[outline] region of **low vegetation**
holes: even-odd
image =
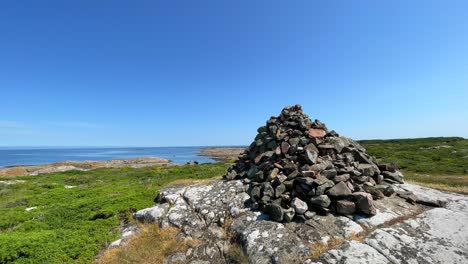
[[[444,191],[450,191],[468,194],[468,140],[457,137],[452,137],[448,138],[431,138],[409,139],[379,140],[365,140],[360,142],[367,150],[369,154],[373,155],[381,162],[393,162],[398,164],[401,168],[405,175],[405,180],[410,183],[415,183]]]
[[[26,182],[13,184],[0,184],[0,263],[91,263],[99,251],[118,238],[118,226],[132,221],[131,215],[134,211],[151,206],[154,198],[160,188],[176,180],[185,179],[198,180],[221,176],[227,168],[226,163],[211,164],[144,168],[138,169],[123,168],[119,169],[101,169],[85,172],[74,171],[63,173],[57,173],[32,177],[16,177],[15,180],[22,180]]]
[[[182,241],[177,241],[176,237],[180,232],[180,230],[174,227],[169,227],[162,229],[155,225],[141,225],[139,229],[139,234],[128,242],[125,246],[108,250],[103,253],[95,263],[98,264],[109,264],[132,263],[137,263],[156,264],[163,263],[164,257],[174,253],[181,252],[185,252],[188,248],[196,245],[197,241],[190,239],[186,239]]]

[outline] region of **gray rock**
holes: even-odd
[[[304,214],[308,209],[307,203],[303,201],[296,197],[296,198],[293,199],[291,203],[291,207],[294,209],[297,214]]]
[[[351,194],[351,192],[347,186],[344,182],[340,182],[327,191],[327,194],[333,197],[342,197],[347,196]]]
[[[285,222],[291,222],[293,219],[295,215],[295,210],[292,208],[288,208],[290,209],[284,209],[283,212],[283,216],[285,217],[283,217]]]
[[[315,195],[321,195],[326,194],[324,193],[335,185],[333,181],[328,181],[321,185],[320,185],[316,188]]]
[[[327,138],[327,140],[333,147],[337,152],[337,153],[341,153],[341,152],[346,145],[345,144],[341,138],[337,137],[331,137]]]
[[[283,219],[283,210],[281,207],[281,206],[274,204],[270,204],[266,205],[263,211],[268,215],[269,215],[270,219],[274,220],[272,221],[281,222]]]
[[[352,194],[353,198],[356,202],[358,209],[362,212],[369,215],[375,215],[377,212],[375,207],[373,201],[371,194],[364,192],[356,192]]]
[[[314,197],[310,198],[310,202],[313,206],[326,208],[330,206],[331,202],[331,201],[327,195],[321,195]]]
[[[393,172],[387,171],[383,171],[381,174],[383,175],[384,179],[389,179],[397,182],[398,183],[403,183],[403,179],[401,173],[399,171]]]
[[[339,200],[338,202],[337,200],[337,205],[336,207],[337,213],[345,215],[354,214],[356,211],[356,206],[354,202],[347,200]]]
[[[341,174],[343,175],[338,175],[333,178],[333,181],[336,183],[341,182],[345,182],[349,180],[350,178],[350,174]]]
[[[305,153],[305,157],[308,163],[308,164],[312,165],[317,163],[318,153],[312,150],[308,149],[306,149]]]
[[[325,170],[320,173],[323,176],[331,180],[336,176],[337,176],[337,171],[335,169],[331,169],[329,170]]]

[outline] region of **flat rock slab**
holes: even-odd
[[[345,243],[340,249],[330,250],[322,256],[319,263],[445,263],[468,263],[468,196],[445,193],[415,185],[404,184],[400,187],[411,191],[424,202],[445,204],[445,208],[436,208],[428,210],[413,218],[405,220],[390,227],[378,229],[372,232],[361,242],[353,241]]]
[[[396,195],[374,202],[378,213],[372,217],[357,215],[351,216],[315,215],[306,221],[301,222],[281,223],[270,221],[267,215],[250,209],[250,199],[245,191],[246,187],[242,181],[216,181],[209,184],[185,186],[174,186],[163,189],[156,199],[157,205],[135,213],[135,218],[143,222],[152,222],[164,227],[170,225],[178,227],[183,231],[181,237],[192,237],[201,243],[185,252],[186,261],[207,261],[211,263],[230,263],[229,252],[233,242],[239,243],[250,263],[443,263],[468,263],[468,196],[442,192],[414,185],[405,184],[398,187],[401,191],[412,191],[417,197],[417,204],[411,204]],[[318,243],[325,243],[332,238],[339,239],[345,242],[338,248],[330,250],[313,260],[311,245]],[[356,234],[364,235],[362,241],[349,240]],[[171,263],[171,259],[180,259],[173,256],[166,258],[166,263]],[[445,207],[430,207],[436,205]]]

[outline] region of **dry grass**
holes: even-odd
[[[320,257],[321,255],[329,250],[339,248],[346,240],[336,237],[331,237],[327,242],[327,243],[320,241],[313,243],[309,244],[309,248],[311,249],[311,253],[308,258],[309,259],[315,259]]]
[[[442,191],[458,193],[463,194],[468,194],[468,187],[466,186],[450,186],[445,184],[439,183],[429,183],[411,180],[406,180],[407,183],[417,184],[418,185],[434,189]]]
[[[352,240],[356,241],[361,242],[364,240],[364,233],[359,233],[357,234],[353,234],[346,239],[348,240]]]
[[[226,255],[226,259],[228,259],[230,264],[231,263],[245,264],[249,263],[248,258],[244,252],[241,246],[237,243],[232,243],[230,246],[228,251]]]
[[[107,250],[94,262],[97,264],[109,264],[132,263],[138,263],[157,264],[162,263],[165,257],[178,252],[185,252],[189,247],[193,247],[197,245],[197,241],[191,240],[187,240],[180,242],[176,240],[176,236],[180,233],[179,229],[172,227],[162,229],[155,225],[141,225],[139,234],[122,247]]]
[[[216,178],[200,179],[180,179],[173,181],[166,185],[166,186],[185,185],[195,185],[208,184],[213,182],[215,180],[220,178],[218,177],[214,177]]]
[[[319,241],[308,245],[311,250],[311,253],[308,258],[311,259],[315,259],[319,257],[324,253],[329,250],[329,248],[327,244],[321,241]]]

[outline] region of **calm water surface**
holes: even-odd
[[[29,148],[25,147],[17,148],[0,147],[0,167],[19,165],[37,165],[69,160],[83,161],[84,160],[100,160],[125,159],[145,156],[146,157],[158,157],[172,160],[173,163],[179,164],[183,164],[190,161],[196,161],[203,163],[216,162],[208,157],[198,156],[200,149],[199,147],[150,147],[146,148],[142,147],[126,148]]]

